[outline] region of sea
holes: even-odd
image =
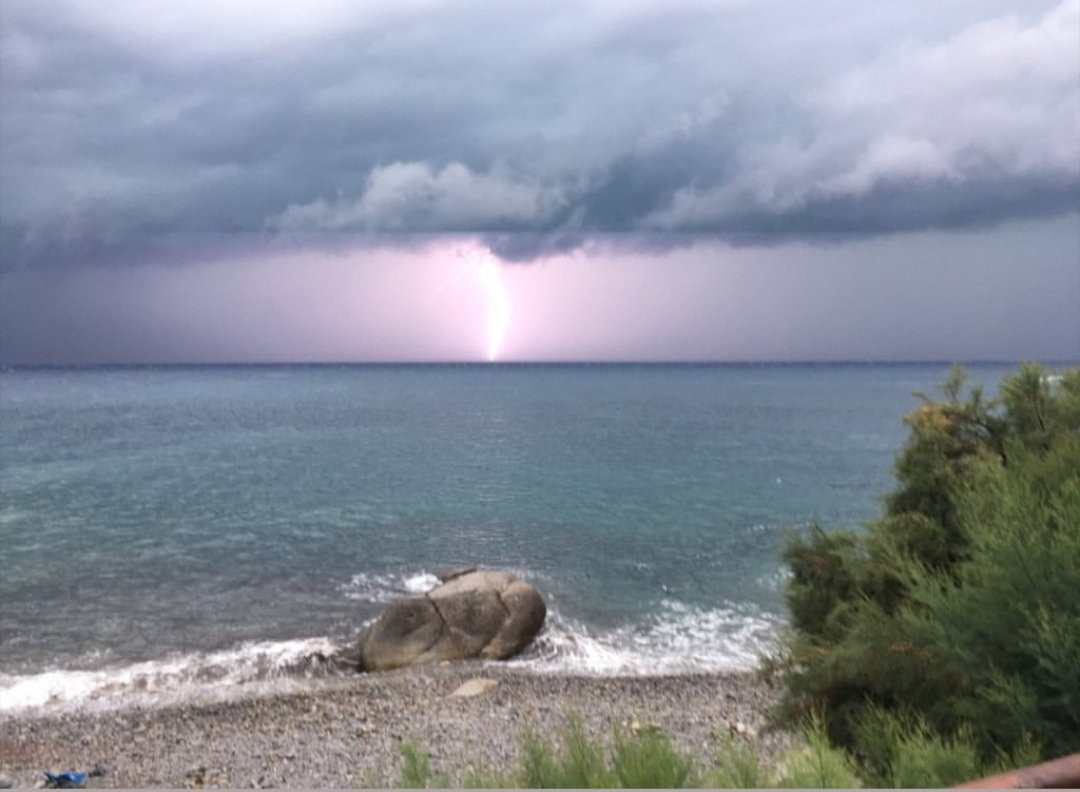
[[[787,535],[815,521],[827,527],[859,527],[879,513],[881,495],[892,487],[892,463],[907,434],[901,416],[918,406],[917,390],[933,394],[949,365],[933,364],[526,364],[294,365],[24,368],[0,370],[0,713],[147,704],[293,687],[333,670],[326,658],[351,642],[394,598],[431,588],[436,570],[463,564],[508,569],[537,586],[548,603],[548,621],[533,647],[509,664],[535,673],[615,675],[698,673],[752,668],[773,647],[785,624],[781,551]],[[970,364],[968,374],[992,392],[1006,364]]]

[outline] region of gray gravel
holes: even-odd
[[[656,724],[670,734],[678,747],[709,763],[719,734],[762,730],[764,715],[778,693],[747,673],[625,678],[538,675],[465,663],[313,681],[307,691],[217,703],[3,718],[0,722],[0,771],[20,786],[35,786],[44,770],[103,770],[89,780],[89,787],[293,786],[306,787],[384,786],[394,784],[400,763],[399,742],[410,739],[428,750],[433,770],[446,772],[455,784],[469,766],[510,771],[516,767],[517,739],[527,723],[543,736],[556,736],[568,712],[579,712],[591,733],[609,737],[614,724]],[[497,679],[499,685],[477,697],[448,697],[462,682],[479,676]],[[760,746],[768,756],[790,745],[790,734],[761,734]]]

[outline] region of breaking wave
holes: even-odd
[[[172,655],[162,659],[94,669],[52,669],[30,674],[0,674],[0,714],[115,708],[129,706],[161,706],[182,702],[205,703],[305,689],[315,681],[342,673],[334,659],[345,645],[343,641],[322,637],[282,641],[245,643],[227,650]],[[779,616],[747,603],[728,603],[716,608],[700,608],[669,599],[662,601],[654,612],[637,621],[604,630],[565,615],[550,605],[544,628],[531,647],[519,657],[498,665],[537,674],[581,674],[593,676],[638,676],[740,671],[753,668],[761,655],[771,647],[783,622]],[[357,574],[339,590],[346,598],[383,606],[404,594],[426,592],[439,583],[433,574],[422,572],[414,574]]]
[[[246,643],[229,650],[185,654],[158,660],[92,670],[50,670],[24,675],[0,674],[0,713],[114,707],[124,705],[155,706],[196,699],[207,703],[241,696],[288,690],[301,686],[313,678],[330,675],[334,668],[330,659],[338,650],[338,644],[327,637],[286,641]]]
[[[712,609],[697,608],[666,599],[659,611],[640,623],[597,632],[580,622],[550,610],[543,630],[529,650],[507,665],[544,673],[581,674],[604,676],[636,676],[738,671],[753,669],[761,654],[771,648],[782,622],[778,617],[748,606],[732,604]]]
[[[387,604],[404,595],[425,593],[438,585],[439,579],[433,574],[423,571],[415,574],[375,573],[360,573],[353,575],[349,582],[339,587],[342,594],[349,599],[375,604]]]

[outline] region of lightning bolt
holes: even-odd
[[[510,321],[510,303],[498,262],[488,253],[480,262],[480,275],[487,301],[487,361],[492,362],[498,359]]]
[[[486,359],[490,362],[496,361],[499,357],[510,322],[511,309],[509,296],[503,281],[501,268],[497,259],[485,248],[472,247],[458,251],[458,257],[473,268],[483,292],[487,308],[486,313],[486,338],[487,342]]]

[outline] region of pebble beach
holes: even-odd
[[[609,739],[614,727],[658,726],[671,736],[675,745],[708,766],[723,735],[737,734],[741,740],[755,734],[763,755],[772,757],[790,745],[791,735],[764,732],[765,715],[779,693],[752,673],[702,674],[675,676],[598,677],[537,674],[469,662],[309,680],[303,690],[270,695],[239,696],[225,701],[0,716],[0,772],[17,786],[40,786],[43,771],[93,771],[87,787],[344,787],[393,786],[400,772],[400,743],[410,740],[429,755],[432,770],[456,785],[471,768],[505,775],[516,771],[519,735],[527,728],[554,740],[571,712],[580,715],[591,735]],[[476,695],[453,695],[463,684],[477,679],[490,680],[470,687],[485,689]]]

